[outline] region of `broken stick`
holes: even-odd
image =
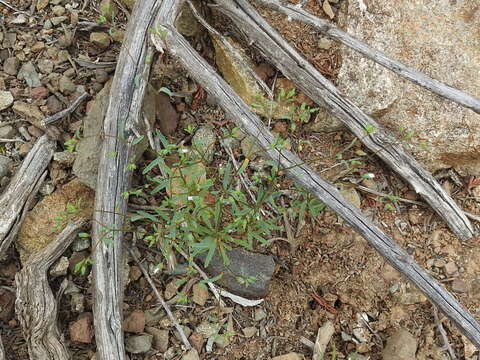
[[[156,24],[162,35],[152,34],[152,40],[157,49],[162,52],[167,51],[178,60],[196,81],[218,100],[219,104],[225,112],[241,126],[248,134],[257,138],[259,144],[270,158],[278,162],[279,166],[285,170],[288,175],[302,185],[341,217],[358,232],[396,269],[415,285],[454,322],[461,332],[480,349],[480,323],[447,291],[434,279],[414,261],[412,257],[365,216],[354,206],[344,199],[336,187],[320,178],[314,171],[292,152],[284,149],[280,149],[274,145],[275,138],[262,122],[233,90],[175,29],[173,22],[180,6],[185,2],[181,0],[164,0],[158,13]]]
[[[55,141],[48,138],[48,135],[42,135],[37,141],[24,160],[19,170],[18,170],[0,198],[0,260],[15,237],[21,224],[23,219],[46,176],[46,170],[53,156],[55,148]]]

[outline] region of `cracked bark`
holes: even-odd
[[[94,248],[93,257],[94,305],[93,309],[94,313],[95,335],[97,347],[97,358],[103,360],[125,360],[124,338],[122,328],[123,284],[122,280],[123,258],[123,235],[124,215],[126,211],[126,200],[122,194],[130,189],[131,172],[128,167],[134,153],[133,140],[145,132],[141,119],[141,109],[151,65],[147,58],[153,55],[146,44],[146,37],[152,27],[153,20],[162,0],[143,0],[137,1],[127,28],[117,65],[110,93],[109,103],[104,122],[104,134],[98,174],[92,232]]]

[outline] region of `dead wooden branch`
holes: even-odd
[[[0,360],[5,360],[5,355],[3,343],[1,337],[1,333],[0,336]]]
[[[95,248],[93,255],[93,276],[95,289],[94,298],[94,318],[97,349],[97,357],[102,360],[125,360],[124,341],[122,325],[123,288],[122,284],[123,254],[123,227],[127,201],[122,194],[130,189],[131,172],[127,168],[133,158],[134,140],[145,132],[140,116],[141,108],[152,61],[147,58],[146,38],[149,31],[153,30],[152,23],[161,2],[160,0],[137,1],[127,28],[111,89],[109,103],[104,122],[104,139],[99,166],[92,231],[92,236]]]
[[[273,136],[263,123],[215,71],[191,46],[178,32],[173,25],[173,21],[183,1],[179,0],[164,0],[157,16],[156,25],[162,32],[162,37],[152,33],[152,40],[159,51],[167,51],[177,59],[197,82],[208,92],[214,96],[227,115],[233,119],[249,134],[257,138],[259,144],[270,158],[278,162],[279,166],[284,169],[288,175],[302,185],[341,217],[358,232],[396,269],[428,296],[433,303],[437,305],[476,346],[480,348],[480,325],[477,321],[461,304],[424,270],[397,244],[367,218],[359,210],[344,199],[335,186],[321,179],[314,171],[292,152],[273,145],[275,140]]]
[[[87,223],[87,219],[81,219],[67,225],[63,231],[53,241],[40,251],[31,255],[23,268],[15,277],[17,296],[15,307],[16,314],[22,327],[24,336],[28,345],[29,359],[34,360],[62,360],[71,359],[63,337],[60,332],[57,323],[57,302],[50,288],[47,277],[47,272],[49,268],[65,251],[78,233]]]
[[[52,158],[55,148],[55,141],[49,139],[46,134],[39,138],[34,146],[25,158],[21,166],[0,198],[0,260],[16,235],[24,217],[30,205],[38,191],[46,175],[46,169]]]
[[[335,86],[325,78],[268,24],[246,0],[215,0],[217,7],[231,19],[254,46],[258,48],[264,56],[307,95],[315,102],[324,106],[348,127],[369,149],[386,163],[421,195],[426,201],[444,220],[455,234],[464,241],[474,236],[474,230],[470,222],[461,210],[430,173],[425,170],[409,153],[405,152],[394,136],[390,134],[369,116],[349,100],[343,97]]]
[[[50,125],[52,124],[75,111],[78,106],[88,97],[88,93],[84,93],[75,99],[75,100],[69,107],[61,111],[42,120],[42,124],[43,126]]]
[[[480,99],[466,93],[429,77],[423,73],[400,62],[390,58],[384,53],[369,46],[346,33],[327,21],[314,16],[300,7],[293,4],[278,0],[254,0],[257,2],[281,12],[291,19],[296,20],[311,25],[325,35],[351,48],[389,70],[406,79],[460,105],[470,109],[477,113],[480,113]]]

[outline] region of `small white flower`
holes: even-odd
[[[189,201],[193,201],[194,199],[194,197],[192,196],[188,196],[187,199]]]
[[[367,179],[371,179],[375,178],[375,174],[371,173],[366,173],[362,176]]]
[[[183,148],[179,150],[183,153],[188,153],[189,151],[189,149],[187,148]]]

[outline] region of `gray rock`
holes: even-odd
[[[81,252],[79,251],[87,250],[90,246],[90,239],[85,237],[77,237],[73,242],[72,246],[72,250],[76,252]]]
[[[0,178],[2,178],[7,175],[8,175],[11,170],[13,163],[12,159],[11,159],[8,157],[1,155],[0,156]]]
[[[23,65],[18,73],[17,78],[21,80],[25,80],[28,86],[33,88],[34,87],[38,87],[42,86],[39,76],[32,62],[30,61]]]
[[[165,312],[161,306],[158,306],[153,308],[145,310],[145,324],[148,326],[156,325],[161,319],[165,317],[166,313]]]
[[[201,126],[196,132],[192,139],[192,146],[193,150],[197,152],[205,163],[206,164],[212,163],[214,154],[216,141],[216,134],[211,126]]]
[[[49,74],[53,71],[54,65],[53,61],[48,59],[39,59],[37,63],[37,66],[40,72],[44,74]]]
[[[196,349],[192,349],[187,352],[187,353],[182,356],[182,360],[200,360],[199,354],[198,353]]]
[[[417,348],[417,341],[406,329],[400,328],[391,336],[387,340],[386,345],[382,353],[383,357],[383,360],[414,360]]]
[[[67,20],[69,18],[66,16],[58,16],[56,17],[52,17],[50,20],[53,25],[56,26],[63,22]]]
[[[96,46],[101,49],[105,49],[110,45],[111,41],[110,37],[105,33],[98,32],[94,32],[90,34],[90,42],[94,44]]]
[[[145,353],[149,351],[152,347],[153,336],[149,334],[142,334],[140,335],[136,335],[128,337],[125,342],[126,351],[135,354]]]
[[[61,164],[62,165],[69,166],[74,163],[75,158],[75,154],[71,152],[55,152],[53,156],[53,160]]]
[[[475,16],[475,2],[458,2],[452,1],[432,2],[401,0],[396,1],[370,0],[366,8],[361,8],[356,1],[348,1],[345,11],[339,15],[339,24],[344,31],[357,38],[366,39],[371,47],[386,51],[390,56],[426,73],[436,79],[443,81],[476,97],[480,97],[479,77],[480,69],[480,49],[478,37],[480,17]],[[407,147],[429,171],[453,167],[465,175],[480,175],[480,158],[479,154],[480,140],[480,115],[422,89],[410,82],[399,79],[397,75],[365,58],[353,50],[342,47],[342,63],[337,82],[341,92],[345,94],[365,111],[375,116],[379,122],[391,129],[401,138],[401,127],[414,134],[405,142]]]
[[[75,92],[76,88],[76,86],[74,82],[69,78],[65,76],[63,76],[60,78],[59,85],[59,89],[62,93],[67,94],[69,94]]]
[[[0,127],[0,138],[6,139],[10,139],[15,137],[17,134],[17,132],[15,128],[9,125],[5,125]],[[0,96],[1,98],[1,94]]]
[[[0,111],[5,109],[12,105],[14,99],[13,96],[10,91],[0,91]]]
[[[83,137],[77,145],[77,156],[73,165],[73,172],[79,179],[83,183],[93,189],[95,189],[97,179],[97,175],[100,152],[97,150],[101,148],[102,140],[98,135],[101,134],[103,127],[103,121],[108,105],[110,87],[111,83],[107,83],[105,87],[98,94],[93,105],[84,121],[84,126]]]
[[[274,272],[274,261],[271,256],[250,252],[240,248],[236,248],[228,252],[230,263],[227,268],[218,254],[215,254],[206,271],[209,275],[213,277],[223,272],[223,276],[216,283],[236,295],[248,298],[256,299],[265,297],[268,291],[269,284]],[[242,284],[242,280],[248,277],[256,278],[250,283]],[[201,254],[197,256],[204,262],[207,254]]]
[[[152,335],[153,337],[153,348],[159,351],[164,352],[168,349],[169,339],[169,330],[159,329],[158,329],[154,327],[148,327],[145,329],[147,333]]]
[[[14,75],[13,76],[17,75],[19,63],[18,59],[15,57],[11,57],[6,59],[3,66],[4,72],[10,75]]]
[[[50,274],[54,277],[62,276],[66,275],[69,267],[69,260],[67,257],[63,256],[53,264],[50,270]]]

